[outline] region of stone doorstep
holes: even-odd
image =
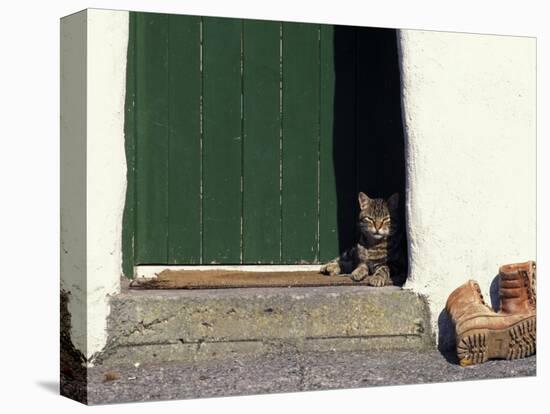
[[[339,286],[335,287],[279,288],[245,288],[202,290],[126,290],[111,299],[111,312],[108,324],[108,346],[95,360],[99,363],[140,363],[172,361],[200,362],[246,355],[252,357],[277,352],[388,350],[396,349],[409,350],[434,349],[434,340],[430,328],[429,309],[425,298],[411,291],[394,287],[376,288],[365,286]]]

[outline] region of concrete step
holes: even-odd
[[[341,286],[337,287],[279,288],[247,288],[208,290],[128,290],[112,298],[108,345],[96,361],[114,363],[140,363],[170,361],[197,362],[216,359],[226,359],[246,355],[253,357],[272,353],[318,351],[364,351],[384,349],[422,350],[432,348],[434,343],[430,328],[429,311],[425,298],[410,291],[394,287],[376,288],[364,286]]]

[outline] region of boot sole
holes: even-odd
[[[459,339],[457,346],[457,352],[460,365],[464,366],[483,363],[490,359],[505,359],[510,360],[522,358],[532,355],[536,352],[536,316],[532,316],[513,325],[507,328],[497,330],[495,329],[476,329],[468,332]]]

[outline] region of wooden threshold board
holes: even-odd
[[[158,274],[156,278],[148,279],[134,279],[129,286],[133,289],[206,289],[276,287],[299,287],[322,286],[367,285],[365,281],[355,282],[347,275],[333,276],[327,276],[314,271],[271,271],[267,272],[220,270],[164,270]]]

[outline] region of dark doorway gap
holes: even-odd
[[[401,223],[405,227],[405,170],[404,135],[401,106],[401,87],[396,30],[391,29],[343,26],[334,26],[334,63],[335,77],[333,155],[337,194],[338,236],[340,253],[349,248],[357,240],[356,221],[359,208],[357,198],[358,191],[363,191],[372,198],[387,197],[396,192],[400,194]],[[404,239],[404,251],[407,255],[406,241]],[[350,168],[355,169],[354,173],[350,175]]]

